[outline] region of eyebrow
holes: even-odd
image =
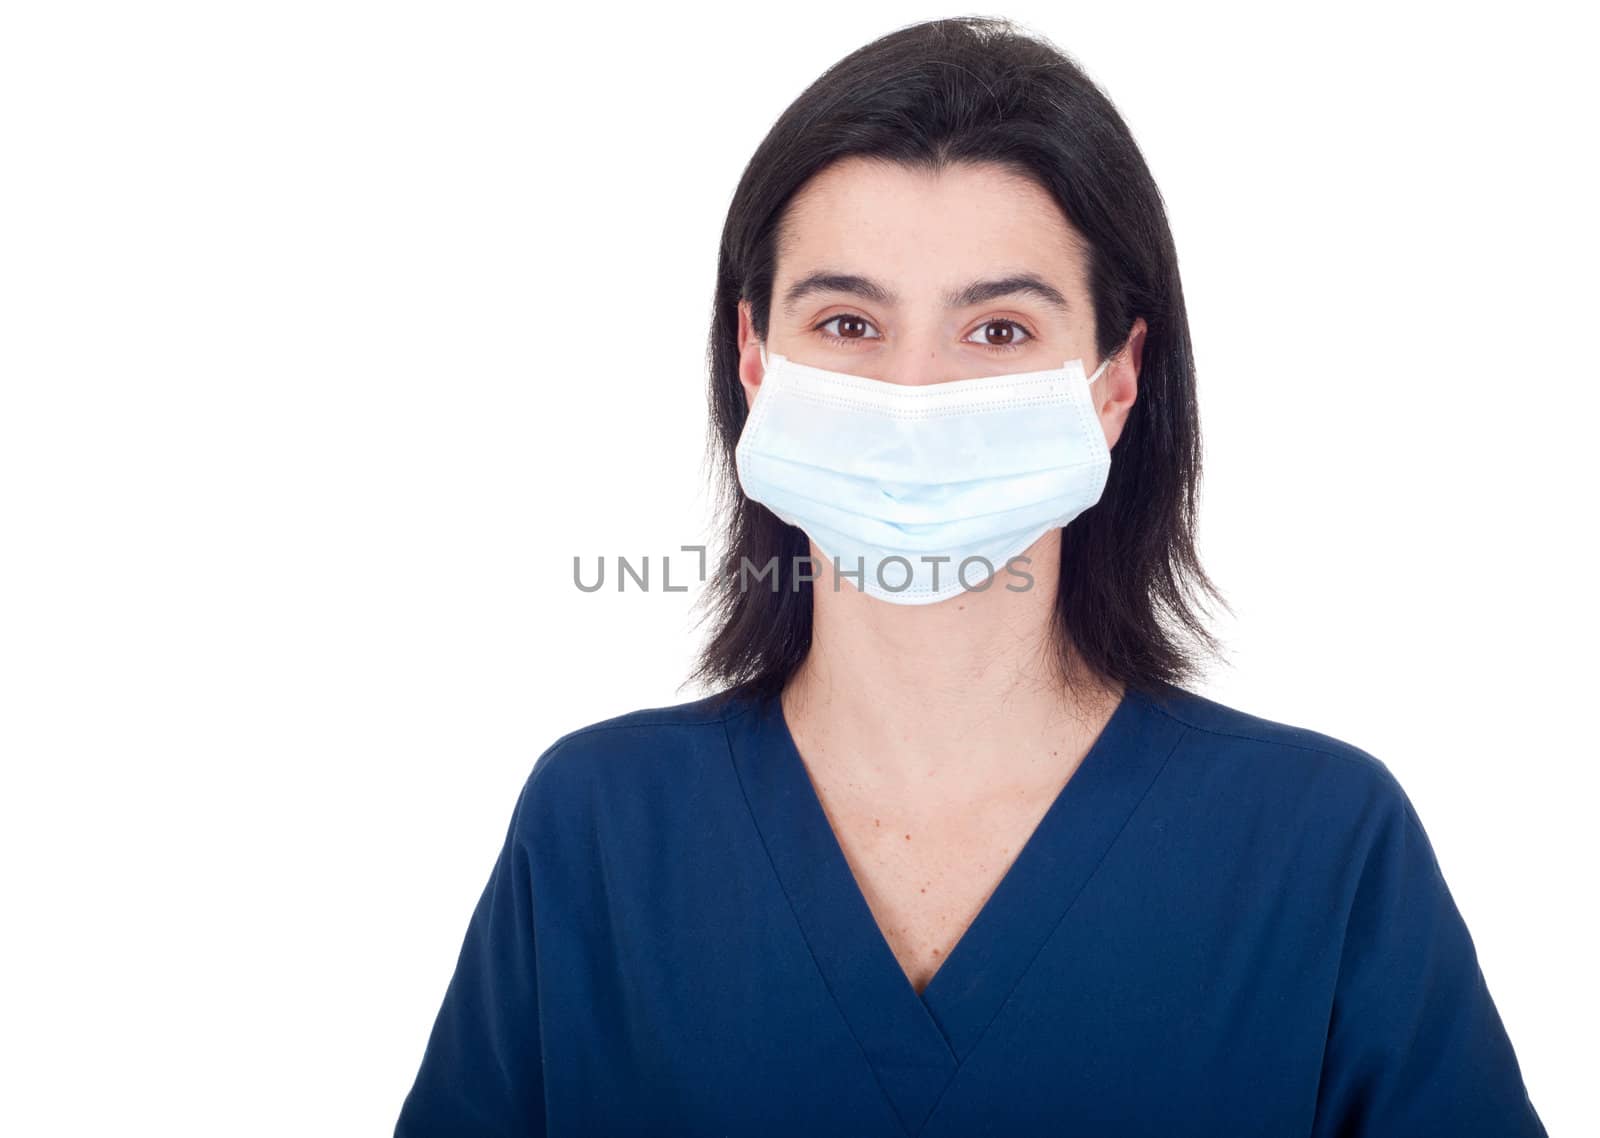
[[[1064,312],[1071,311],[1071,307],[1062,293],[1035,273],[1018,273],[999,278],[974,281],[961,288],[943,293],[943,300],[948,308],[968,307],[1011,295],[1031,295]],[[813,293],[838,292],[853,295],[870,302],[890,306],[899,305],[900,299],[894,291],[869,277],[825,269],[807,274],[789,287],[782,296],[783,308],[792,315],[799,301]]]

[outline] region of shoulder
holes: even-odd
[[[1242,808],[1252,803],[1293,811],[1304,821],[1320,820],[1338,827],[1415,823],[1415,813],[1401,784],[1385,761],[1349,739],[1310,727],[1255,714],[1173,686],[1146,697],[1155,711],[1184,729],[1170,765],[1177,777],[1211,788]]]
[[[728,759],[726,721],[748,711],[748,704],[719,693],[675,704],[640,708],[572,728],[550,743],[534,762],[516,806],[519,817],[559,815],[571,819],[589,813],[600,799],[654,797],[691,793],[698,782]]]
[[[706,734],[719,735],[727,718],[745,711],[746,704],[724,698],[724,692],[675,704],[637,709],[571,729],[554,741],[544,753],[549,756],[587,754],[605,755],[625,753],[628,748],[642,744],[654,746],[690,739]]]

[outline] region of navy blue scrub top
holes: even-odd
[[[1343,741],[1248,715],[1175,687],[1143,695],[1130,689],[995,890],[920,996],[900,968],[853,877],[775,699],[708,699],[627,714],[568,733],[540,756],[522,790],[395,1129],[396,1138],[550,1135],[1136,1136],[1496,1136],[1544,1135],[1463,923],[1412,804],[1381,761]]]

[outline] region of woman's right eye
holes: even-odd
[[[862,330],[871,329],[875,332],[870,322],[860,316],[852,314],[841,314],[818,324],[817,329],[823,331],[826,338],[836,341],[845,342],[881,338],[881,335],[868,335]],[[826,331],[830,325],[841,325],[841,331]]]

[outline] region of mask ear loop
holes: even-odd
[[[765,345],[765,340],[760,340],[758,344],[763,370],[767,369],[768,363]]]
[[[1087,376],[1086,383],[1091,384],[1096,381],[1109,365],[1113,357],[1108,355],[1091,375]]]

